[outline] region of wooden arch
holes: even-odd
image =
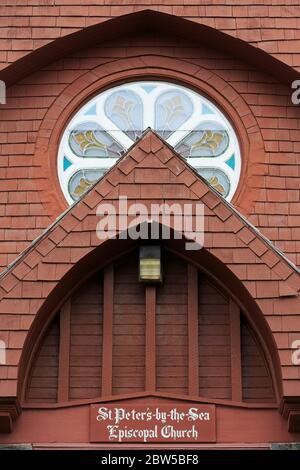
[[[55,317],[60,318],[62,341],[62,350],[59,362],[68,362],[70,338],[69,328],[66,323],[70,322],[71,307],[70,298],[84,286],[90,278],[102,270],[104,274],[103,301],[103,320],[106,324],[105,336],[112,335],[113,321],[112,286],[113,272],[111,268],[112,264],[136,249],[139,243],[127,240],[118,240],[118,245],[109,240],[89,254],[77,264],[73,268],[61,281],[45,302],[29,333],[22,355],[20,366],[19,395],[23,407],[60,407],[97,402],[141,397],[150,394],[154,396],[226,404],[232,406],[257,406],[257,403],[243,403],[242,394],[240,351],[240,324],[244,317],[257,343],[270,374],[275,400],[265,406],[277,407],[281,394],[281,378],[278,354],[272,333],[255,301],[233,273],[213,255],[204,249],[191,256],[184,251],[184,240],[171,240],[167,242],[163,240],[162,245],[168,252],[173,254],[187,264],[187,272],[189,295],[187,316],[192,322],[189,327],[189,365],[189,386],[187,395],[173,394],[164,394],[156,390],[153,372],[145,376],[145,392],[112,395],[112,357],[102,354],[103,366],[106,370],[105,377],[102,376],[102,395],[91,399],[69,400],[68,395],[69,382],[66,378],[65,369],[58,377],[64,378],[58,389],[58,398],[56,403],[26,403],[26,397],[30,376],[39,350],[49,328]],[[198,370],[198,358],[195,363],[195,352],[198,348],[194,333],[199,326],[195,314],[198,310],[198,301],[197,272],[200,273],[229,299],[231,336],[235,339],[231,342],[231,365],[233,369],[231,378],[232,394],[231,399],[211,399],[200,395],[195,391],[199,385],[194,369]],[[155,304],[155,294],[151,288],[144,293],[146,297],[145,312],[150,335],[146,333],[147,349],[153,352],[146,359],[145,370],[148,363],[153,364],[155,353],[155,309],[153,312],[153,301]],[[103,348],[112,349],[112,340],[107,338]],[[109,300],[105,300],[105,292],[108,292]]]

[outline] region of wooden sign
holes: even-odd
[[[173,405],[146,405],[99,404],[90,406],[90,442],[108,442],[112,443],[133,442],[147,443],[148,442],[188,443],[207,442],[216,442],[216,429],[215,406],[203,404],[183,405],[179,404]]]

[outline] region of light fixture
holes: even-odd
[[[162,282],[161,256],[161,247],[156,245],[151,246],[141,246],[139,253],[139,280],[142,282],[154,283],[158,283]]]

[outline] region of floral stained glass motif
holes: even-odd
[[[69,122],[61,139],[58,157],[58,174],[62,190],[66,199],[70,204],[80,198],[134,143],[148,127],[153,129],[211,184],[226,200],[231,200],[238,185],[241,163],[239,145],[236,135],[230,123],[219,109],[211,102],[199,94],[187,88],[170,83],[151,81],[142,81],[124,84],[105,91],[94,97],[81,108]]]
[[[135,93],[125,88],[117,91],[109,96],[105,103],[105,112],[107,116],[113,123],[130,137],[134,141],[141,136],[143,129],[143,107],[139,96]]]
[[[96,181],[102,177],[105,171],[96,169],[90,169],[88,170],[80,170],[73,174],[69,181],[69,192],[73,200],[78,200],[92,185],[96,183]]]
[[[192,115],[193,109],[193,104],[189,97],[179,90],[172,90],[159,96],[156,102],[155,109],[155,128],[160,136],[166,139],[184,123]]]
[[[227,197],[230,189],[230,182],[227,176],[222,170],[213,168],[199,168],[201,169],[197,169],[198,173],[204,178],[207,180],[209,184],[225,198]]]
[[[193,157],[217,157],[225,152],[229,142],[229,137],[227,131],[220,126],[220,124],[214,124],[213,122],[203,123],[203,124],[192,131],[175,147],[176,151],[186,158]]]
[[[105,131],[93,123],[84,123],[78,128],[72,130],[70,134],[69,144],[71,149],[78,157],[108,157],[119,158],[124,151],[121,145],[116,141]]]

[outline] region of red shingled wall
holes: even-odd
[[[290,103],[290,89],[269,76],[252,68],[248,65],[212,49],[194,47],[190,43],[167,37],[156,38],[139,36],[109,43],[106,47],[93,47],[56,62],[29,76],[9,89],[7,104],[0,111],[0,258],[0,267],[4,268],[67,207],[62,196],[54,204],[46,190],[56,188],[56,192],[60,193],[56,180],[56,147],[50,151],[49,138],[51,143],[53,126],[63,111],[72,112],[70,95],[87,97],[83,94],[88,82],[96,78],[94,73],[103,74],[108,70],[122,68],[126,65],[134,67],[151,65],[150,73],[159,64],[153,75],[158,76],[161,65],[170,70],[170,76],[175,77],[174,62],[177,58],[185,72],[192,76],[199,67],[205,72],[207,84],[216,88],[221,98],[225,97],[228,103],[239,98],[238,115],[235,125],[241,121],[249,134],[255,131],[262,141],[264,149],[258,156],[259,162],[254,171],[244,175],[245,181],[253,191],[252,200],[248,202],[249,194],[238,205],[242,212],[289,256],[292,261],[300,265],[300,193],[299,189],[300,109]],[[243,155],[244,167],[248,164],[248,172],[253,166],[253,155]],[[129,62],[130,57],[135,58],[135,62]],[[37,138],[40,146],[37,151]]]
[[[246,133],[258,140],[258,162],[251,153],[246,157],[250,174],[244,174],[244,180],[252,191],[239,201],[239,208],[262,232],[284,250],[291,260],[300,265],[300,191],[299,186],[300,110],[291,104],[289,87],[255,68],[213,49],[199,47],[186,41],[162,36],[141,36],[121,39],[74,53],[31,74],[8,90],[7,106],[0,108],[0,269],[4,269],[67,207],[59,190],[56,205],[51,192],[55,187],[55,145],[50,150],[48,142],[62,111],[72,114],[71,100],[77,95],[83,100],[88,96],[84,91],[90,84],[94,73],[95,87],[106,70],[114,73],[126,63],[135,70],[139,66],[149,69],[149,74],[158,77],[163,65],[173,79],[180,81],[175,62],[191,77],[203,74],[208,87],[216,88],[216,100],[228,112],[231,101],[236,110],[234,125],[244,127]],[[180,0],[157,2],[151,0],[135,1],[107,0],[104,5],[97,0],[2,0],[0,7],[0,70],[22,57],[56,39],[117,16],[148,8],[184,17],[198,23],[207,25],[250,43],[300,71],[300,8],[298,0],[282,1],[280,6],[271,0],[256,0],[255,6],[246,0],[226,1],[221,6],[218,0]],[[86,224],[81,224],[80,207],[51,233],[51,237],[16,267],[14,273],[3,280],[0,293],[4,298],[0,305],[0,320],[1,336],[9,345],[7,366],[1,368],[1,384],[4,395],[15,392],[18,363],[22,346],[35,312],[61,277],[94,243]],[[298,298],[281,296],[285,277],[289,276],[296,282],[289,269],[246,230],[237,227],[240,239],[225,230],[226,220],[221,208],[218,216],[209,217],[209,231],[215,235],[209,240],[214,253],[235,272],[255,298],[265,315],[277,343],[286,394],[299,394],[299,369],[291,366],[291,341],[298,339],[300,327]],[[77,232],[69,233],[72,223],[78,224]],[[47,263],[47,254],[52,250],[51,263]],[[123,190],[130,191],[133,185],[129,185]],[[170,194],[176,194],[170,184]],[[139,188],[136,179],[135,190]]]
[[[258,330],[267,358],[272,354],[269,366],[275,368],[273,375],[277,380],[277,392],[286,396],[299,395],[299,366],[291,364],[291,341],[299,336],[300,327],[299,316],[299,275],[276,253],[224,203],[221,197],[214,193],[156,136],[149,131],[124,158],[50,230],[0,281],[0,318],[2,330],[8,342],[7,359],[8,365],[2,369],[1,392],[4,396],[15,396],[18,387],[20,397],[31,352],[30,345],[38,344],[37,337],[47,325],[45,321],[59,306],[82,279],[83,273],[94,272],[99,266],[99,260],[105,264],[112,256],[116,256],[116,245],[112,242],[103,243],[96,237],[95,228],[97,223],[96,208],[102,200],[116,204],[119,194],[126,192],[131,201],[139,200],[149,206],[149,196],[159,204],[164,200],[169,203],[175,199],[193,203],[199,200],[204,203],[206,228],[205,243],[207,251],[192,252],[191,259],[220,280],[225,280],[233,295],[245,305],[245,312],[249,310],[248,321]],[[271,441],[288,439],[281,434],[274,437],[271,421],[279,414],[275,409],[262,440],[269,436]],[[24,412],[19,437],[24,442],[23,426],[26,422],[26,412]],[[123,251],[129,241],[120,241],[117,248]],[[163,182],[159,177],[161,168],[165,168]],[[26,434],[26,440],[36,435],[34,429],[32,434]],[[75,439],[71,429],[69,438],[77,441],[85,438]],[[253,421],[261,414],[254,412]],[[10,435],[2,441],[11,441]],[[23,342],[27,336],[26,348]],[[293,438],[298,439],[298,435],[294,433]],[[49,442],[53,439],[50,431]],[[220,441],[225,437],[219,436]]]
[[[2,385],[2,394],[13,394],[16,389],[15,376],[23,345],[28,330],[38,311],[38,320],[44,325],[42,310],[56,308],[60,300],[58,291],[53,290],[58,286],[67,291],[76,284],[74,280],[60,283],[63,276],[72,273],[71,268],[102,242],[96,237],[95,228],[99,218],[95,214],[97,205],[104,199],[108,202],[114,202],[125,189],[129,199],[138,200],[148,205],[150,196],[156,202],[178,200],[194,201],[198,198],[206,205],[205,230],[205,246],[216,258],[210,269],[220,269],[217,259],[227,264],[228,269],[238,277],[240,283],[236,287],[234,278],[230,281],[228,272],[218,272],[218,277],[226,276],[232,290],[237,289],[237,296],[244,296],[242,301],[247,309],[248,294],[256,301],[272,331],[279,351],[285,394],[299,394],[298,367],[291,364],[291,355],[290,344],[299,335],[300,323],[298,315],[299,309],[299,277],[292,268],[277,255],[263,242],[215,195],[168,149],[156,137],[148,133],[141,142],[115,167],[76,205],[57,224],[30,252],[26,254],[0,282],[0,320],[3,333],[9,336],[8,365],[3,372],[5,379]],[[159,159],[168,169],[163,180],[164,184],[159,183]],[[251,316],[258,327],[263,319],[261,314],[257,317],[253,305],[251,305]],[[147,171],[155,160],[156,164],[151,177]],[[113,256],[108,247],[101,256]],[[142,171],[144,184],[138,183],[141,174],[138,170]],[[77,275],[82,279],[83,268],[78,267],[79,271]],[[98,263],[99,257],[92,255],[92,262]],[[264,331],[264,341],[268,339],[267,331]]]
[[[77,31],[87,26],[93,25],[121,15],[147,9],[181,16],[223,31],[248,42],[268,52],[291,66],[300,68],[300,35],[299,31],[300,17],[300,8],[298,0],[285,0],[278,2],[271,0],[257,0],[253,3],[249,0],[190,0],[109,0],[103,1],[91,0],[2,0],[0,8],[0,29],[2,48],[0,55],[0,62],[3,69],[6,65],[56,39]]]

